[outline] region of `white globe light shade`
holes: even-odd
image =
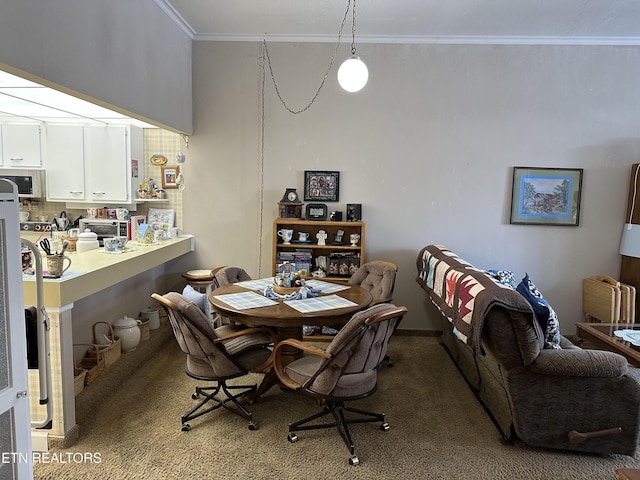
[[[368,80],[368,70],[364,62],[358,57],[353,56],[342,63],[338,70],[337,76],[339,85],[345,90],[352,93],[361,90],[366,84]]]

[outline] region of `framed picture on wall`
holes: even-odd
[[[583,169],[542,168],[534,167],[514,167],[510,223],[515,224],[579,226],[579,220]]]
[[[167,165],[161,166],[162,186],[163,190],[164,189],[178,188],[177,179],[179,172],[179,166],[175,165]]]
[[[304,171],[304,200],[312,202],[318,201],[321,202],[337,202],[339,199],[339,171]]]

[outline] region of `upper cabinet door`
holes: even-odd
[[[85,161],[87,185],[86,200],[93,202],[109,201],[114,202],[130,202],[131,183],[130,174],[130,163],[128,153],[128,144],[127,140],[128,130],[125,126],[85,127]]]
[[[2,135],[2,154],[3,166],[13,168],[32,167],[41,167],[41,128],[39,124],[4,124],[1,129]]]
[[[54,201],[85,201],[85,179],[84,156],[83,127],[74,125],[47,125],[43,149],[45,161],[47,186],[47,199]]]

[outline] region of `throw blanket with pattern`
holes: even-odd
[[[418,276],[416,280],[429,295],[430,299],[453,325],[453,330],[457,338],[475,349],[479,348],[481,331],[485,317],[494,306],[501,306],[510,310],[532,313],[531,307],[523,297],[512,289],[500,284],[483,271],[478,269],[459,257],[445,246],[437,245],[429,245],[423,249],[418,257]]]

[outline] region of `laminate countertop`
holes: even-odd
[[[82,252],[68,252],[64,254],[71,259],[71,264],[68,270],[58,279],[44,279],[43,285],[44,299],[44,306],[63,306],[93,294],[131,277],[172,260],[195,249],[195,238],[191,235],[182,235],[176,238],[167,239],[152,245],[138,245],[132,242],[127,243],[127,247],[134,250],[118,254],[105,253],[103,248]],[[36,286],[35,275],[23,275],[24,304],[29,305],[36,305]],[[37,239],[38,235],[26,233],[21,237],[33,242]],[[43,268],[46,269],[46,259],[43,257]]]

